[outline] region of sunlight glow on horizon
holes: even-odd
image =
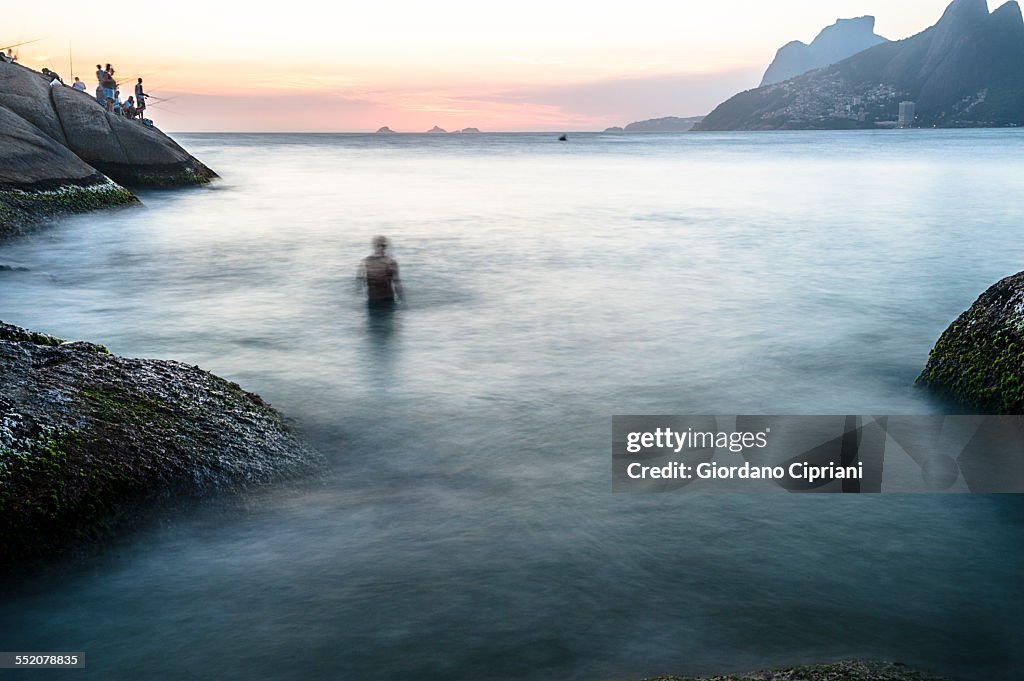
[[[148,91],[173,100],[150,110],[161,128],[183,131],[372,131],[385,124],[395,130],[424,131],[435,125],[448,129],[475,127],[488,130],[593,130],[652,117],[702,115],[733,93],[756,86],[778,48],[792,40],[808,41],[836,19],[873,14],[877,33],[898,40],[925,29],[938,19],[949,0],[907,0],[896,5],[880,0],[778,0],[773,3],[737,0],[730,3],[680,2],[670,7],[648,0],[635,1],[628,10],[576,2],[553,3],[530,0],[485,6],[460,0],[432,3],[365,4],[344,1],[330,6],[298,0],[270,16],[239,2],[214,3],[184,0],[157,8],[129,3],[107,12],[87,11],[78,3],[56,0],[43,12],[19,5],[6,8],[0,45],[41,38],[20,48],[20,62],[35,69],[47,66],[62,74],[69,83],[76,74],[93,90],[95,63],[113,63],[122,86],[129,94],[136,77],[143,77]],[[97,36],[109,35],[110,13],[116,16],[115,39],[108,45]]]

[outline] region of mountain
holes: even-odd
[[[905,40],[880,44],[838,63],[779,83],[740,93],[719,106],[695,128],[699,130],[848,129],[894,125],[902,101],[914,101],[916,108],[916,125],[924,127],[984,127],[1024,125],[1024,23],[1018,3],[1011,1],[989,14],[986,0],[954,0],[935,26]]]
[[[886,39],[874,33],[875,17],[870,15],[852,19],[838,19],[836,23],[822,30],[809,45],[799,41],[792,41],[779,49],[774,60],[764,75],[761,86],[778,83],[810,71],[836,63],[876,45],[887,42]]]
[[[427,131],[427,134],[442,134],[447,133],[447,131],[435,125],[433,128]]]

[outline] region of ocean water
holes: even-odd
[[[612,414],[921,414],[950,410],[912,386],[936,338],[989,284],[1024,268],[1024,204],[1018,200],[1024,168],[1024,133],[1017,131],[888,131],[884,132],[645,135],[460,135],[178,135],[180,142],[224,177],[207,189],[142,193],[144,207],[70,218],[28,237],[0,244],[1,319],[58,336],[102,342],[119,354],[184,360],[239,382],[280,408],[328,461],[318,476],[165,510],[97,553],[2,587],[1,649],[85,651],[88,665],[75,679],[628,679],[664,673],[698,674],[855,657],[893,658],[967,680],[1019,679],[1024,635],[1024,502],[1015,496],[612,495],[609,440]],[[353,278],[374,234],[390,236],[408,300],[392,316],[369,316]]]

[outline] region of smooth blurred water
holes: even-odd
[[[946,409],[911,385],[939,333],[991,283],[1024,268],[1022,178],[1024,135],[1018,131],[882,132],[574,136],[560,144],[554,135],[180,135],[180,142],[224,177],[209,189],[144,193],[144,208],[77,217],[0,247],[0,263],[28,269],[0,272],[0,319],[56,335],[105,343],[118,354],[171,358],[202,366],[260,393],[288,415],[330,462],[320,477],[163,514],[101,554],[2,590],[0,649],[86,651],[89,668],[73,678],[250,679],[625,679],[660,673],[703,673],[851,657],[895,658],[966,679],[1017,679],[1023,636],[1024,503],[1014,496],[623,496],[610,493],[610,416],[628,413],[934,413]],[[369,317],[352,278],[376,233],[392,237],[409,301],[390,317]]]

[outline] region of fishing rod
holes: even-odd
[[[0,50],[6,50],[37,42],[38,42],[44,39],[36,39],[34,40],[26,41],[13,44],[6,46],[0,47]]]

